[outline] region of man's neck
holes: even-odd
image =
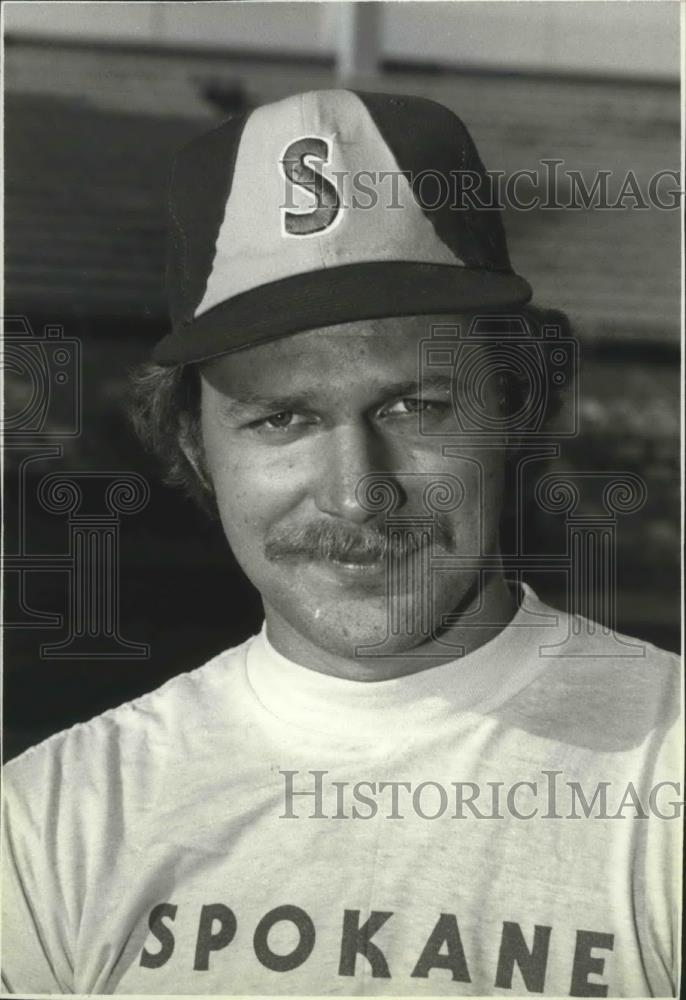
[[[493,572],[470,591],[454,613],[455,623],[439,630],[422,642],[383,656],[365,655],[346,656],[321,648],[287,622],[271,607],[265,603],[265,612],[268,638],[273,647],[283,656],[300,665],[328,675],[359,681],[381,681],[408,675],[457,659],[474,651],[500,634],[509,624],[517,609],[518,598],[509,587],[501,572]]]

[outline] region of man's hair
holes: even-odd
[[[156,456],[160,464],[164,482],[181,489],[212,517],[218,517],[218,510],[210,478],[206,467],[201,428],[201,401],[200,362],[167,366],[146,362],[132,371],[130,380],[129,413],[134,429],[145,448]],[[525,412],[532,389],[531,381],[516,365],[499,375],[500,405],[505,416]],[[517,313],[526,320],[530,336],[539,337],[543,326],[555,329],[559,338],[571,337],[570,321],[562,311],[529,306]],[[543,406],[537,411],[536,428],[541,430],[557,415],[562,403],[562,391],[558,382],[559,374],[554,378],[549,365],[545,363],[546,383],[538,389],[543,392]],[[575,372],[567,370],[563,386],[571,382]],[[503,323],[512,323],[510,318],[502,316]],[[516,454],[516,443],[511,449],[511,455]],[[572,355],[569,351],[568,358],[571,364]]]

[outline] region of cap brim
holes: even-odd
[[[197,318],[182,324],[158,343],[153,351],[153,360],[162,365],[196,362],[306,330],[361,320],[397,316],[444,314],[459,314],[476,310],[522,306],[530,300],[532,292],[528,283],[515,273],[479,270],[456,266],[395,261],[359,263],[299,274],[261,286],[222,302]]]

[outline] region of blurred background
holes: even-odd
[[[5,759],[59,730],[145,692],[255,632],[261,623],[259,599],[232,561],[220,529],[158,480],[127,426],[124,403],[127,373],[167,330],[163,282],[165,193],[174,150],[227,115],[302,90],[340,85],[434,97],[456,111],[468,125],[487,168],[506,171],[540,169],[540,160],[557,158],[592,184],[595,171],[612,171],[614,193],[630,170],[644,193],[657,171],[679,171],[679,3],[673,2],[551,3],[4,3],[5,106],[5,306],[7,345],[5,360],[5,554]],[[622,210],[505,212],[512,263],[534,286],[535,302],[567,310],[581,345],[580,434],[563,442],[557,468],[573,471],[624,471],[639,475],[647,485],[646,504],[617,522],[618,629],[673,650],[679,648],[680,578],[679,360],[680,328],[680,211],[625,201]],[[118,634],[105,657],[69,643],[73,574],[64,559],[78,539],[103,530],[119,550]],[[139,473],[150,485],[148,504],[103,529],[105,506],[95,473]],[[47,476],[62,471],[80,475],[96,489],[90,508],[77,511],[82,526],[40,492]],[[543,553],[561,552],[566,542],[561,518],[552,515],[527,522],[527,547]],[[551,603],[566,603],[564,577],[532,571],[529,579]],[[40,414],[30,408],[35,351],[40,351],[45,390]],[[598,498],[584,496],[582,513],[597,513]]]

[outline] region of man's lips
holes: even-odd
[[[387,550],[383,552],[356,552],[352,551],[339,554],[326,555],[318,553],[305,552],[299,553],[291,553],[282,559],[289,559],[300,562],[306,562],[356,566],[374,566],[383,565],[389,562],[397,562],[410,560],[424,550],[426,546],[422,545],[401,551]]]
[[[319,552],[309,550],[282,552],[273,561],[288,573],[292,585],[303,586],[312,591],[322,588],[321,596],[334,594],[367,600],[377,600],[385,594],[408,593],[426,585],[430,568],[430,552],[446,553],[447,547],[428,538],[418,543],[405,545],[376,546],[362,550],[359,546],[341,547],[341,551]]]
[[[315,571],[317,577],[335,581],[338,584],[344,583],[359,584],[366,582],[375,586],[383,585],[386,579],[388,564],[386,558],[382,557],[371,558],[367,556],[352,557],[348,555],[340,559],[318,557],[306,559],[307,566]]]
[[[341,568],[345,570],[360,572],[376,572],[384,569],[388,565],[388,560],[385,556],[377,557],[365,555],[353,556],[348,556],[337,558],[325,559],[320,561],[333,566],[337,569]]]
[[[305,564],[329,579],[341,580],[360,583],[366,580],[377,585],[386,580],[387,574],[397,569],[402,563],[411,564],[422,558],[426,545],[401,552],[387,552],[381,555],[377,553],[348,553],[338,556],[326,556],[306,554],[299,557],[298,561]]]
[[[346,552],[348,553],[327,557],[323,557],[324,561],[328,561],[344,565],[356,565],[360,566],[381,564],[385,562],[387,557],[387,553],[353,552]]]

